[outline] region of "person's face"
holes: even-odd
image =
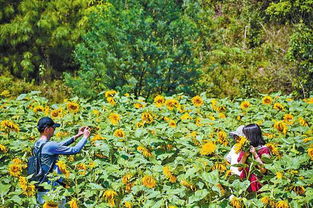
[[[45,132],[48,137],[52,137],[54,135],[55,127],[46,127]]]
[[[240,140],[240,137],[236,135],[235,134],[234,138],[237,144]]]

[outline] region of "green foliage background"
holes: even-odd
[[[238,197],[242,207],[278,207],[277,202],[286,201],[290,207],[311,207],[313,203],[312,187],[313,173],[312,167],[313,159],[312,151],[310,156],[308,150],[313,148],[312,125],[312,101],[293,100],[286,96],[272,95],[272,103],[262,105],[262,99],[211,99],[202,93],[203,105],[198,107],[192,104],[191,98],[183,95],[176,95],[165,99],[176,99],[180,107],[169,110],[166,105],[159,107],[142,99],[143,108],[135,108],[134,105],[139,102],[134,96],[123,96],[118,93],[114,97],[115,105],[106,102],[104,97],[90,101],[77,97],[69,100],[80,105],[76,113],[70,112],[67,106],[68,102],[50,105],[47,99],[39,96],[37,92],[21,95],[16,99],[5,99],[0,102],[0,121],[9,119],[19,126],[20,132],[0,130],[0,144],[6,146],[6,151],[0,150],[0,200],[3,207],[33,207],[36,203],[34,196],[28,197],[23,193],[17,178],[9,175],[9,166],[14,158],[19,158],[25,163],[38,136],[38,131],[35,127],[37,119],[51,114],[53,110],[59,109],[61,113],[53,119],[63,125],[55,131],[54,141],[60,141],[77,133],[79,126],[92,126],[94,130],[89,141],[80,153],[74,156],[61,156],[60,160],[65,163],[70,174],[66,181],[70,186],[66,189],[62,187],[53,190],[49,200],[56,201],[65,196],[70,200],[76,197],[79,207],[110,207],[103,194],[106,190],[114,190],[117,194],[115,198],[116,207],[124,207],[124,202],[131,202],[134,207],[169,207],[170,205],[178,207],[232,207],[228,198],[232,195]],[[229,177],[226,172],[231,166],[225,162],[224,157],[234,144],[234,140],[226,135],[241,124],[258,123],[261,127],[267,145],[272,144],[276,150],[268,161],[263,158],[268,173],[259,178],[264,185],[259,193],[255,195],[247,191],[249,180],[241,180],[234,175]],[[216,143],[216,150],[210,155],[200,155],[201,146],[209,141]],[[287,130],[286,134],[274,128],[276,121],[287,122],[284,118],[287,113],[294,116],[286,123]],[[142,179],[145,175],[152,175],[156,180],[156,185],[153,189],[143,186]],[[171,183],[161,170],[167,165],[172,173],[177,178],[176,182]],[[153,121],[140,126],[136,123],[143,122],[142,117],[143,112],[149,112],[153,117]],[[133,185],[131,191],[127,191],[126,186],[122,179],[127,173],[132,175],[130,181]],[[111,123],[109,117],[111,113],[119,114],[120,120],[115,126]],[[147,148],[152,156],[145,156],[137,149],[138,145]],[[114,131],[121,128],[125,133],[125,137],[121,138],[114,136]],[[87,166],[85,175],[76,167],[81,163]],[[181,184],[181,180],[186,180],[196,188],[191,189]],[[250,163],[250,170],[256,174],[260,174],[254,163]],[[266,205],[260,200],[267,196],[274,204]],[[242,101],[250,101],[249,108],[240,108]],[[226,145],[219,141],[220,132],[224,132]],[[171,127],[165,117],[176,121],[176,127]],[[213,167],[217,164],[223,164],[226,168],[220,170]],[[280,110],[274,108],[274,103],[279,103],[284,107]],[[297,192],[296,187],[304,187],[304,192]],[[191,117],[187,119],[181,119],[186,112]],[[97,164],[92,168],[88,167],[91,161]],[[43,111],[37,111],[38,106],[43,106]],[[283,177],[279,178],[277,173],[281,173]],[[26,176],[25,169],[21,175]],[[306,123],[300,122],[301,117]],[[224,189],[218,188],[219,183]],[[226,117],[221,117],[222,112]]]
[[[205,91],[212,97],[253,97],[262,93],[281,92],[300,97],[309,97],[312,93],[312,47],[312,24],[313,4],[311,0],[240,1],[228,0],[219,1],[215,0],[168,1],[128,0],[107,1],[101,0],[71,0],[66,2],[59,0],[19,0],[11,1],[1,0],[0,17],[0,73],[7,82],[0,85],[1,92],[8,89],[12,95],[17,95],[30,89],[44,91],[46,96],[56,101],[60,101],[68,94],[74,94],[86,97],[94,97],[104,89],[116,89],[122,92],[128,92],[147,97],[160,93],[171,94],[182,92],[191,95]],[[63,91],[56,90],[52,93],[43,90],[49,85],[62,87]],[[16,89],[12,83],[19,83],[20,89]]]

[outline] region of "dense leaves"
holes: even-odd
[[[197,45],[196,41],[199,37],[196,25],[190,17],[184,14],[182,8],[178,7],[175,2],[151,1],[147,2],[143,1],[139,1],[139,3],[132,6],[132,9],[117,8],[112,4],[104,14],[93,14],[90,19],[91,30],[84,37],[82,43],[78,45],[75,51],[75,56],[82,69],[79,73],[82,85],[76,88],[77,84],[77,79],[72,82],[67,75],[67,82],[72,85],[77,93],[82,92],[81,95],[84,95],[85,89],[90,89],[90,83],[98,92],[106,88],[118,89],[124,92],[132,92],[137,96],[143,96],[148,97],[153,94],[158,93],[163,93],[172,94],[178,92],[184,92],[188,94],[192,94],[194,85],[199,74],[196,70],[196,58],[193,53],[193,48]],[[94,91],[92,95],[97,95]],[[88,83],[86,86],[82,83]]]
[[[153,103],[148,103],[142,98],[138,101],[132,94],[123,96],[113,91],[106,91],[99,100],[88,101],[77,97],[56,105],[48,105],[48,100],[39,96],[37,92],[21,95],[15,100],[3,99],[0,104],[0,156],[1,160],[0,173],[1,177],[0,192],[5,207],[31,207],[35,202],[34,192],[25,178],[25,162],[38,135],[35,125],[38,119],[43,116],[50,116],[63,125],[56,130],[53,140],[60,141],[76,133],[79,126],[88,125],[93,128],[92,136],[82,152],[74,156],[62,156],[58,164],[69,187],[54,189],[49,197],[50,203],[54,203],[66,195],[72,208],[76,202],[81,207],[216,207],[309,207],[313,204],[312,191],[312,167],[313,159],[312,116],[311,110],[313,99],[295,100],[280,95],[265,96],[261,99],[232,100],[226,99],[211,99],[204,94],[192,98],[182,95],[168,97],[156,96]],[[268,173],[259,179],[264,185],[259,194],[255,195],[246,191],[250,182],[228,174],[230,166],[224,158],[235,141],[228,137],[228,132],[233,131],[241,124],[257,123],[261,126],[267,145],[272,151],[271,158],[262,158]],[[251,171],[256,174],[261,174],[249,158]]]
[[[84,33],[88,15],[97,8],[102,8],[103,4],[99,1],[95,2],[87,0],[79,0],[61,1],[63,0],[51,1],[22,0],[20,1],[1,1],[0,16],[0,53],[1,57],[0,64],[0,72],[9,73],[19,78],[34,79],[39,82],[42,79],[48,79],[60,77],[60,72],[75,69],[76,65],[73,61],[72,56],[72,51],[75,44],[79,41],[82,34]]]

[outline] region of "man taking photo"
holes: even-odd
[[[43,117],[38,121],[37,128],[40,133],[40,138],[35,142],[34,146],[34,150],[33,154],[38,156],[40,165],[39,170],[41,176],[38,182],[40,183],[47,182],[53,186],[64,185],[62,178],[52,182],[47,179],[47,174],[53,172],[53,171],[59,174],[61,174],[60,168],[56,164],[60,155],[71,155],[79,153],[86,143],[88,138],[90,135],[90,127],[80,127],[77,134],[66,140],[60,142],[50,141],[54,134],[55,128],[60,127],[60,124],[54,122],[51,118],[47,117]],[[37,194],[37,199],[38,203],[42,204],[45,202],[43,196],[47,194],[49,191],[39,187]],[[74,146],[68,146],[71,144],[78,138],[82,136],[84,137]],[[63,200],[60,205],[60,207],[64,206],[66,202]]]

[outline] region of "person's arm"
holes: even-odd
[[[264,172],[265,174],[267,170],[266,169],[264,166],[264,163],[263,162],[257,153],[254,147],[251,147],[250,149],[250,153],[251,152],[255,159],[260,165],[258,165],[258,167],[260,170],[260,172],[264,174]],[[271,156],[268,154],[264,153],[264,155],[266,155]]]
[[[83,135],[83,132],[86,127],[81,127],[79,130],[79,132],[77,134],[70,138],[65,140],[58,143],[60,146],[67,146],[71,144],[78,138]]]
[[[49,153],[54,155],[56,154],[65,155],[69,155],[76,154],[81,151],[81,150],[86,143],[87,142],[87,138],[85,137],[83,137],[76,145],[72,147],[59,145],[58,143],[53,143],[53,144],[49,146],[48,151]]]
[[[225,158],[227,162],[231,163],[231,152],[229,152],[225,157]]]
[[[49,154],[51,154],[56,155],[54,154],[69,155],[76,154],[81,151],[81,150],[86,143],[88,138],[90,134],[89,128],[85,128],[83,134],[83,138],[74,146],[73,147],[63,146],[58,143],[55,142],[51,142],[48,147],[47,150]]]
[[[264,164],[259,156],[257,155],[258,154],[254,155],[255,160],[259,163],[261,164],[257,167],[261,170],[259,171],[264,174],[264,172],[265,174],[267,170],[264,166]]]
[[[245,164],[248,157],[250,155],[249,152],[241,152],[239,158],[237,159],[239,159],[238,163],[241,164]],[[244,167],[238,167],[238,169],[240,172],[243,168]]]
[[[75,140],[74,136],[70,138],[65,140],[58,143],[60,146],[67,146],[73,143]]]

